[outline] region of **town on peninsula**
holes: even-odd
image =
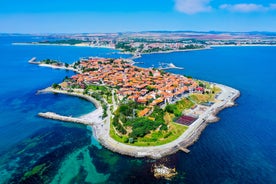
[[[180,150],[189,153],[188,147],[196,141],[208,123],[217,121],[219,119],[214,115],[224,108],[234,105],[234,100],[240,95],[239,91],[230,87],[220,84],[194,79],[192,77],[169,73],[162,69],[158,68],[141,68],[134,65],[134,61],[130,59],[124,59],[89,57],[69,64],[49,59],[36,62],[36,58],[32,58],[29,63],[52,68],[71,70],[77,73],[71,77],[66,77],[61,84],[54,83],[51,87],[38,91],[38,93],[46,93],[50,92],[78,96],[94,103],[97,109],[89,114],[78,117],[73,117],[65,116],[51,112],[42,112],[37,115],[46,118],[69,122],[80,123],[93,127],[93,135],[104,147],[118,153],[135,157],[148,157],[156,159],[176,152]]]

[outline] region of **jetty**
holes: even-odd
[[[63,116],[55,113],[53,112],[47,112],[45,113],[38,113],[38,116],[45,118],[50,119],[66,122],[70,122],[82,124],[89,125],[93,125],[93,122],[91,121],[86,120],[78,118],[71,117],[67,116]]]
[[[40,63],[35,60],[38,58],[34,57],[32,58],[27,62],[29,63],[34,64],[38,64]]]
[[[182,152],[189,153],[191,151],[185,147],[180,147],[182,146],[178,145],[179,150],[184,151]]]

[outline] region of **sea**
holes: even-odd
[[[65,184],[70,183],[155,183],[214,184],[237,184],[242,183],[271,184],[276,183],[276,59],[276,47],[215,47],[211,49],[197,51],[156,54],[147,54],[135,60],[140,67],[156,67],[161,63],[172,63],[177,66],[185,68],[182,70],[172,69],[167,71],[199,79],[224,84],[240,90],[241,96],[237,99],[234,107],[225,109],[218,114],[219,121],[208,125],[196,143],[189,147],[189,154],[180,151],[175,154],[156,160],[145,158],[134,158],[117,154],[102,147],[94,138],[92,129],[83,125],[50,120],[37,117],[37,113],[51,111],[70,116],[77,117],[95,110],[95,106],[91,103],[77,97],[68,96],[57,94],[37,94],[38,90],[43,89],[55,83],[61,82],[65,77],[75,75],[70,71],[48,68],[30,64],[28,60],[35,56],[38,60],[48,58],[71,63],[82,57],[94,56],[103,57],[128,58],[130,55],[121,54],[116,50],[100,48],[66,46],[15,45],[14,42],[27,42],[40,41],[52,39],[48,37],[20,35],[0,35],[0,82],[1,86],[0,95],[0,184],[21,183],[28,183],[32,184],[49,183]],[[154,164],[163,164],[168,167],[175,168],[178,174],[170,180],[160,179],[155,178],[152,171]]]

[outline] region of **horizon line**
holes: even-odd
[[[108,32],[43,32],[33,33],[15,32],[0,32],[0,34],[12,34],[23,35],[27,35],[46,34],[111,34],[130,33],[163,33],[161,32],[168,33],[182,33],[180,32],[187,33],[189,32],[194,33],[275,33],[276,35],[276,31],[259,31],[255,30],[249,31],[227,31],[213,30],[205,31],[187,30],[146,30],[142,31],[126,31]]]

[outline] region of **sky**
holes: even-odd
[[[234,32],[263,31],[276,32],[276,0],[177,0],[47,0],[0,0],[0,33],[96,33],[150,31],[164,30],[175,31],[184,31],[188,30],[197,31],[230,31]]]

